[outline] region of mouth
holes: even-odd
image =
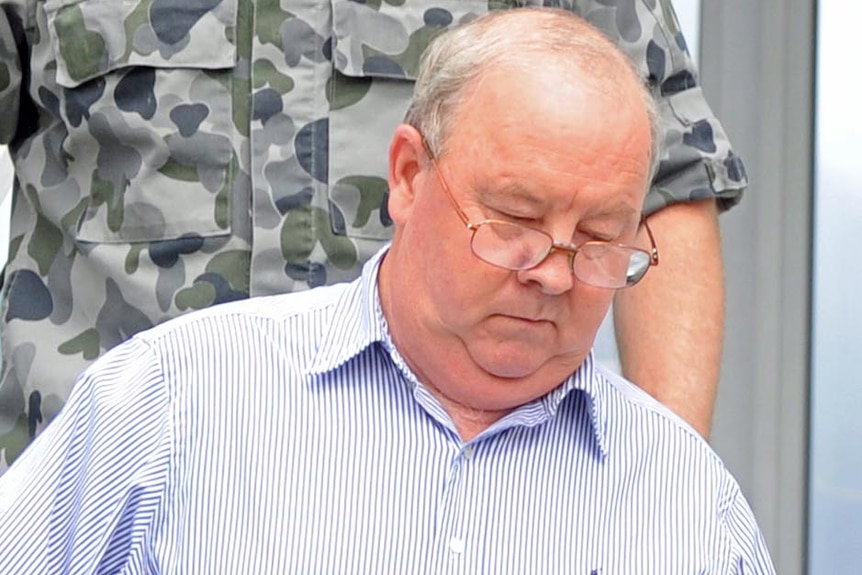
[[[551,320],[539,317],[513,314],[497,314],[501,317],[507,319],[525,323],[539,325],[548,323],[552,323]]]

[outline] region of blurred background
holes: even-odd
[[[858,72],[862,51],[853,33],[862,22],[862,3],[835,0],[673,0],[691,52],[700,67],[702,83],[708,99],[746,164],[752,185],[740,205],[721,217],[728,296],[727,330],[720,388],[712,443],[739,480],[766,535],[779,574],[786,575],[829,575],[862,573],[862,375],[858,358],[862,353],[862,264],[862,200],[862,178],[858,167],[862,153],[862,117],[855,112],[862,99],[862,81]],[[7,149],[0,148],[0,263],[5,262],[12,176]],[[616,363],[612,331],[606,326],[600,337],[600,355],[610,364]]]

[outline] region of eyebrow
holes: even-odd
[[[476,187],[474,191],[478,200],[482,203],[491,206],[499,204],[500,200],[514,200],[517,202],[525,204],[531,208],[543,208],[548,204],[543,199],[519,184],[514,183],[498,188],[491,188],[483,185]]]
[[[629,217],[637,213],[637,210],[631,206],[622,202],[620,202],[609,207],[603,207],[593,212],[589,212],[585,213],[582,219],[584,220],[610,218],[623,217]]]
[[[512,183],[501,188],[475,187],[474,192],[478,200],[483,204],[491,206],[499,203],[500,199],[513,199],[526,205],[531,208],[545,209],[549,202],[533,193],[523,186],[516,183]],[[589,210],[582,215],[581,221],[586,222],[603,219],[614,218],[627,218],[637,213],[637,209],[624,202],[618,201],[607,206],[603,206],[593,211]]]

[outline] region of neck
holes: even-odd
[[[449,397],[438,388],[423,381],[428,389],[432,393],[449,416],[459,436],[463,442],[468,442],[477,436],[497,421],[512,411],[512,409],[489,410],[476,408],[465,405]]]

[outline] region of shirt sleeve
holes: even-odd
[[[61,413],[0,479],[0,572],[39,574],[145,572],[147,542],[158,514],[170,464],[171,450],[167,395],[159,366],[147,344],[134,340],[113,350],[81,376]]]
[[[753,513],[745,498],[737,488],[736,494],[723,516],[724,526],[732,541],[733,553],[733,560],[730,573],[734,575],[775,575],[775,570],[764,538],[758,527]]]
[[[651,88],[657,103],[660,127],[660,164],[645,202],[644,211],[649,214],[674,203],[716,198],[719,209],[723,211],[738,203],[748,182],[743,162],[734,152],[722,125],[713,113],[700,87],[696,67],[690,56],[670,0],[609,2],[598,0],[583,3],[583,15],[615,41],[634,63]]]

